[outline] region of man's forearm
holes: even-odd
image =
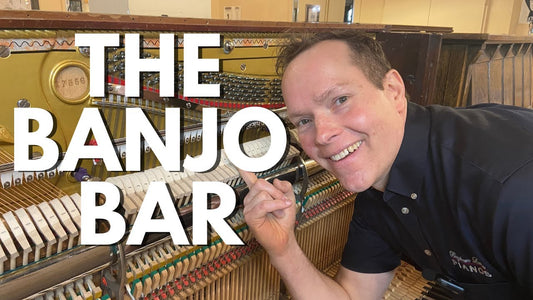
[[[331,278],[319,271],[309,260],[295,241],[288,247],[285,254],[274,257],[270,254],[271,264],[277,269],[294,299],[351,299],[343,287]]]

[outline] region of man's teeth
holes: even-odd
[[[337,154],[334,155],[329,158],[334,161],[338,161],[344,158],[349,154],[357,150],[362,143],[362,141],[359,141],[354,144],[348,147]]]

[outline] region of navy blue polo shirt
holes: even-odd
[[[386,190],[382,192],[370,189],[358,195],[341,264],[349,270],[366,273],[378,273],[392,271],[404,258],[421,270],[428,269],[451,277],[466,287],[467,299],[511,299],[533,297],[533,110],[509,106],[483,105],[467,108],[454,108],[438,106],[423,107],[409,102],[404,138],[398,155],[392,167]]]

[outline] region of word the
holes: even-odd
[[[173,34],[160,34],[159,59],[140,59],[139,48],[139,34],[125,34],[125,97],[139,97],[140,90],[139,85],[139,72],[160,72],[160,97],[174,97],[174,67],[175,63],[174,54],[175,47]],[[220,46],[220,34],[184,34],[184,97],[220,97],[220,84],[198,84],[199,71],[219,72],[219,59],[198,59],[199,46],[212,47]],[[105,47],[119,47],[120,34],[110,33],[92,33],[90,34],[75,34],[75,45],[79,47],[85,46],[90,48],[90,97],[105,97]]]

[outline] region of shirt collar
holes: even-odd
[[[384,197],[386,201],[390,200],[393,196],[390,192],[413,198],[412,193],[419,194],[422,183],[427,157],[428,145],[430,126],[430,116],[427,109],[412,102],[408,102],[404,136],[402,142],[399,152],[393,164],[389,174],[389,178]]]

